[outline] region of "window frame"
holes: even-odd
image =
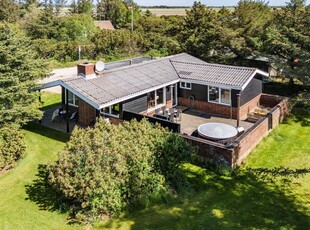
[[[68,96],[69,97],[69,93],[71,93],[73,95],[72,100],[74,103],[69,103],[69,98],[68,99],[68,105],[75,107],[78,107],[78,103],[79,97],[77,96],[72,92],[67,89],[66,88],[67,92],[66,94],[65,92],[65,105],[67,102],[67,94]]]
[[[102,108],[100,111],[100,114],[105,115],[111,116],[112,117],[119,118],[120,116],[120,111],[119,112],[119,114],[118,115],[112,114],[112,108],[113,106],[118,104],[119,106],[119,111],[120,109],[121,111],[121,103],[118,103],[111,105],[107,107]],[[108,111],[110,112],[105,112],[105,109],[108,108]]]
[[[192,88],[192,83],[184,81],[180,81],[180,88],[182,89],[191,90]],[[186,86],[182,86],[183,82],[185,85]]]
[[[211,103],[218,104],[222,105],[231,106],[232,102],[231,95],[231,90],[230,88],[226,88],[217,86],[212,86],[208,85],[208,102]],[[219,99],[218,97],[219,102],[211,101],[210,100],[210,87],[215,87],[219,89],[219,93],[218,91]],[[229,103],[223,103],[221,97],[222,93],[222,89],[225,90],[229,90],[229,94],[230,98],[229,99]]]

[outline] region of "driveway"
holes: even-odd
[[[42,84],[58,80],[67,78],[76,76],[77,74],[77,67],[68,67],[70,68],[66,68],[56,69],[52,70],[52,75],[39,81],[39,84]],[[55,86],[57,87],[54,87],[42,90],[42,91],[46,91],[56,93],[61,93],[61,87],[59,86]]]

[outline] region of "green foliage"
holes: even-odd
[[[23,136],[18,130],[10,127],[5,127],[0,129],[0,170],[8,166],[12,167],[20,158],[24,155],[26,148],[24,141]]]
[[[0,24],[0,128],[6,125],[13,125],[17,126],[22,125],[34,119],[38,119],[42,116],[42,112],[39,110],[40,104],[38,101],[38,95],[34,90],[37,85],[35,82],[39,79],[48,75],[46,68],[46,63],[40,59],[32,49],[31,43],[17,27],[7,24]]]
[[[86,14],[73,14],[62,18],[60,29],[60,33],[57,39],[60,40],[68,41],[87,42],[94,34],[96,30],[92,17]]]
[[[131,23],[132,11],[133,9],[133,19],[136,20],[140,17],[140,11],[138,5],[131,0],[124,1],[120,0],[98,0],[96,15],[96,19],[101,20],[110,20],[114,26],[114,27],[119,28],[124,28],[129,24]]]
[[[11,0],[1,0],[0,3],[0,21],[4,21],[12,23],[17,21],[20,15],[19,8],[18,4]]]
[[[73,0],[71,6],[70,12],[73,14],[84,14],[91,15],[92,13],[92,0]]]
[[[127,30],[122,29],[120,30],[114,30],[116,31],[108,30],[104,30],[98,31],[94,37],[93,37],[92,41],[95,46],[94,51],[98,57],[104,57],[108,56],[112,54],[124,54],[124,56],[131,56],[140,52],[140,48],[143,41],[141,34],[135,32],[131,33],[131,32]]]
[[[74,205],[80,216],[84,216],[89,220],[103,215],[114,216],[119,215],[121,211],[134,206],[146,206],[153,201],[154,197],[160,197],[169,194],[179,188],[181,184],[179,179],[183,179],[179,170],[182,163],[189,160],[193,152],[190,146],[180,136],[171,133],[158,125],[154,126],[145,120],[141,122],[133,121],[129,122],[125,122],[121,125],[117,126],[110,125],[101,120],[95,124],[95,128],[82,129],[78,128],[73,131],[70,141],[67,144],[65,151],[59,154],[59,159],[55,164],[50,166],[49,180],[53,187],[63,194]]]
[[[186,16],[184,20],[184,24],[181,35],[181,43],[186,51],[187,52],[195,56],[200,57],[203,59],[207,59],[213,47],[213,42],[218,39],[218,22],[216,16],[216,12],[213,10],[208,8],[203,4],[199,2],[195,2],[191,10],[187,11]]]

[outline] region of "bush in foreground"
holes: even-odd
[[[183,178],[182,177],[179,166],[184,162],[189,160],[193,153],[193,149],[179,136],[159,126],[155,126],[144,120],[141,122],[134,121],[126,122],[118,126],[110,125],[101,120],[92,128],[83,129],[79,128],[75,129],[63,152],[59,154],[59,160],[54,164],[49,167],[49,180],[50,184],[68,199],[79,215],[88,220],[104,216],[116,216],[129,207],[147,205],[152,202],[154,198],[172,194],[177,191]]]
[[[0,169],[11,167],[24,155],[26,148],[23,137],[23,134],[18,131],[17,129],[5,127],[5,128],[0,129]]]

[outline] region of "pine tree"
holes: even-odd
[[[36,56],[31,47],[31,43],[17,27],[9,24],[0,24],[0,128],[7,125],[20,126],[34,119],[38,119],[42,116],[42,112],[39,109],[38,94],[34,90],[37,85],[35,83],[39,78],[47,76],[46,64],[39,58]]]

